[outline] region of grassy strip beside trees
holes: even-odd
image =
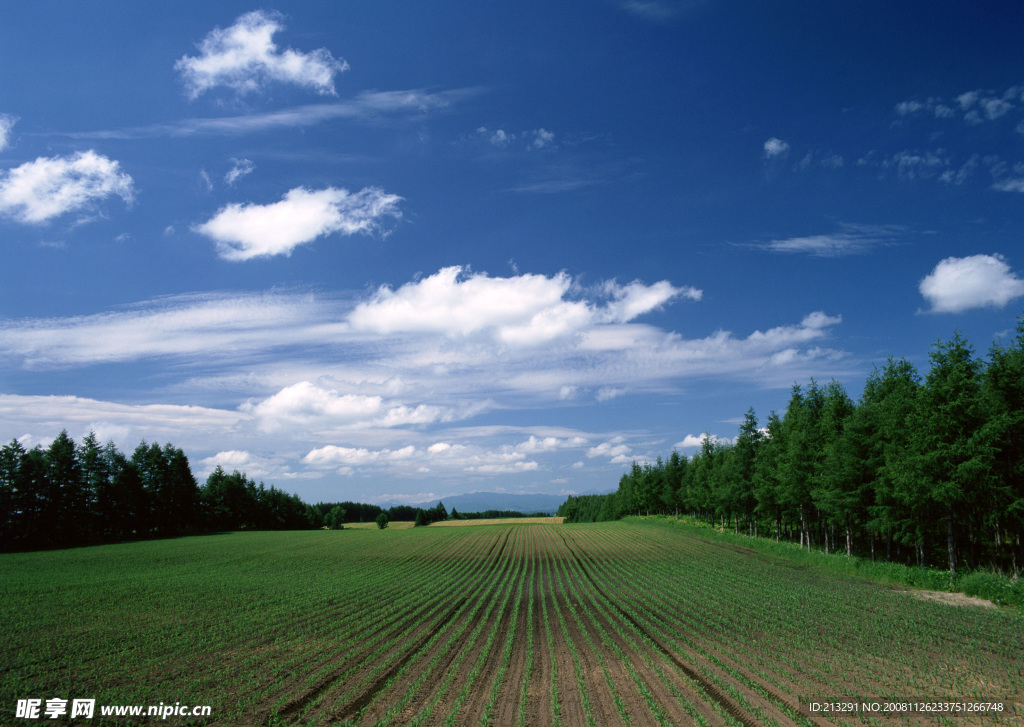
[[[783,417],[773,411],[762,429],[752,408],[747,412],[734,443],[722,443],[705,435],[700,451],[688,460],[677,452],[652,464],[634,463],[613,494],[570,497],[557,513],[571,523],[613,520],[629,514],[682,513],[713,526],[798,543],[801,547],[919,566],[942,566],[954,579],[960,570],[997,569],[1018,577],[1024,559],[1024,319],[1020,319],[1012,346],[994,345],[986,361],[978,358],[961,335],[936,343],[929,355],[931,367],[924,380],[910,361],[891,359],[868,377],[860,402],[854,403],[840,383],[795,385]]]

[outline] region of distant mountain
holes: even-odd
[[[453,508],[462,512],[480,512],[488,510],[511,510],[527,513],[541,512],[554,514],[567,497],[566,495],[535,494],[516,494],[485,492],[475,492],[412,504],[417,507],[426,508],[436,507],[439,502],[443,502],[446,509],[450,512]],[[378,504],[385,509],[394,505],[407,503],[383,502]]]

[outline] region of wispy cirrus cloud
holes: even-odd
[[[232,186],[235,182],[251,173],[255,170],[255,163],[248,159],[241,159],[231,158],[232,167],[225,175],[225,182],[228,186]]]
[[[206,294],[169,297],[143,303],[117,311],[72,317],[0,321],[0,357],[12,359],[27,368],[66,368],[168,357],[200,360],[218,356],[218,350],[251,355],[272,351],[282,346],[307,344],[312,333],[330,314],[330,305],[307,295]]]
[[[41,224],[69,213],[93,208],[96,202],[111,196],[117,196],[130,205],[134,197],[134,184],[132,178],[121,170],[119,163],[90,150],[63,157],[40,157],[32,162],[27,162],[0,175],[0,211],[20,222],[31,224]]]
[[[445,110],[468,96],[477,93],[478,89],[467,88],[436,92],[422,90],[366,91],[349,100],[335,103],[311,104],[273,111],[230,116],[186,119],[173,122],[95,131],[64,132],[62,136],[79,139],[138,139],[159,137],[226,136],[260,133],[286,128],[312,126],[336,120],[354,120],[373,121],[399,117],[415,119],[427,114]]]
[[[891,226],[842,224],[841,231],[834,233],[784,238],[761,243],[752,243],[746,246],[780,254],[804,254],[816,257],[838,257],[865,253],[877,247],[895,244],[899,235],[905,232],[902,228]]]
[[[175,70],[181,72],[189,97],[194,99],[212,88],[224,85],[239,94],[251,93],[259,90],[269,82],[287,83],[310,88],[321,94],[335,95],[334,76],[349,69],[349,65],[343,60],[335,59],[330,52],[323,48],[307,53],[292,50],[278,51],[272,37],[284,29],[279,13],[253,11],[239,17],[233,25],[225,29],[215,28],[198,44],[199,56],[184,56],[175,63]]]
[[[700,0],[623,0],[618,4],[629,14],[646,21],[660,23],[673,20],[684,13],[697,7],[701,4]]]
[[[14,126],[18,119],[14,115],[0,113],[0,152],[9,146],[11,134]]]
[[[215,241],[219,256],[232,262],[279,255],[290,255],[294,248],[323,236],[339,233],[344,235],[367,234],[379,231],[382,219],[401,217],[397,205],[402,198],[372,187],[353,193],[345,189],[330,187],[320,190],[310,190],[300,187],[288,191],[279,202],[264,205],[252,204],[230,204],[219,210],[211,219],[194,227],[195,231]]]

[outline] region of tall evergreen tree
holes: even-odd
[[[925,490],[924,494],[933,508],[933,521],[944,520],[949,571],[955,576],[959,557],[958,541],[965,540],[963,532],[979,526],[977,505],[985,501],[993,484],[994,462],[993,429],[988,425],[986,408],[981,388],[981,367],[966,340],[957,334],[949,341],[936,343],[930,356],[932,366],[921,394],[921,404],[911,418],[911,458],[905,474],[921,483]]]
[[[753,484],[753,492],[756,502],[756,512],[763,518],[775,523],[775,540],[780,541],[783,515],[783,504],[781,494],[781,472],[780,468],[781,458],[786,446],[782,421],[776,412],[772,411],[766,424],[766,433],[756,452],[752,476]]]
[[[66,430],[62,430],[54,440],[46,451],[46,478],[44,508],[44,518],[49,525],[48,538],[53,544],[64,546],[80,543],[84,536],[83,520],[88,518],[88,511],[81,480],[81,471],[78,462],[75,443]]]
[[[1018,319],[1015,339],[1010,346],[993,346],[985,375],[984,387],[987,398],[996,451],[993,465],[999,488],[993,488],[992,514],[995,521],[991,522],[997,558],[1005,550],[1009,551],[1009,565],[1016,576],[1024,560],[1021,541],[1024,536],[1024,315]]]

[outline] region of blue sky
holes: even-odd
[[[908,357],[926,372],[928,347],[960,330],[983,355],[1024,310],[1024,66],[1019,39],[1024,7],[1006,2],[985,9],[949,2],[763,3],[653,2],[375,2],[311,3],[25,3],[6,6],[0,19],[0,436],[45,446],[62,427],[77,439],[90,430],[130,451],[142,439],[182,446],[200,477],[219,464],[315,500],[423,500],[471,491],[575,493],[613,488],[631,461],[693,449],[703,432],[729,439],[749,406],[762,418],[785,407],[791,384],[838,379],[857,398],[866,374],[889,356]]]

